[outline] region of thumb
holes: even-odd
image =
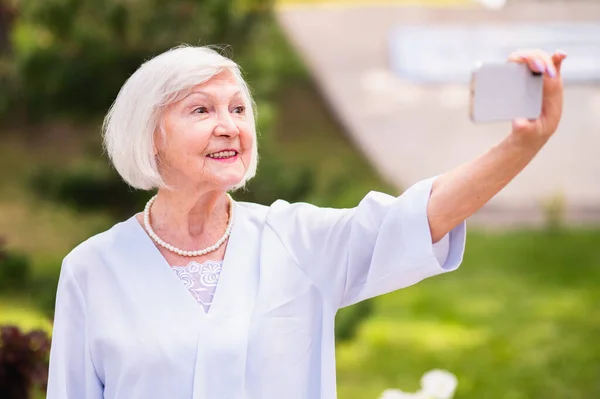
[[[512,123],[513,130],[524,130],[530,127],[532,123],[533,122],[529,120],[524,118],[520,118],[513,120]]]

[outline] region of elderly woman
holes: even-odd
[[[124,85],[104,122],[105,146],[116,169],[128,184],[142,190],[158,189],[142,212],[79,245],[64,259],[58,288],[48,388],[48,399],[139,399],[158,398],[181,399],[295,399],[335,398],[334,316],[339,308],[411,285],[431,276],[457,269],[462,260],[465,241],[465,220],[487,202],[530,162],[558,127],[562,109],[561,63],[566,55],[531,51],[511,56],[511,61],[528,64],[532,70],[545,73],[543,114],[538,121],[516,120],[508,137],[480,157],[445,174],[418,182],[397,198],[372,191],[353,209],[328,209],[279,201],[267,206],[234,201],[228,193],[245,185],[257,169],[257,146],[253,101],[236,63],[206,47],[180,47],[166,52],[144,63]]]

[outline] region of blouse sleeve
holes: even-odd
[[[320,208],[304,203],[290,205],[282,201],[274,203],[267,217],[267,224],[278,236],[298,265],[320,290],[322,294],[338,308],[350,305],[366,299],[412,285],[428,277],[457,269],[462,261],[465,247],[466,225],[464,221],[447,234],[443,241],[433,244],[427,214],[427,207],[434,177],[415,184],[398,197],[375,192],[369,193],[357,207],[349,209],[336,209]]]
[[[86,309],[83,294],[73,271],[65,259],[62,266],[58,286],[51,348],[47,394],[47,399],[101,399],[103,395],[103,386],[96,373],[92,361],[86,337]]]

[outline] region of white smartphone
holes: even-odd
[[[475,68],[472,74],[470,89],[470,117],[473,122],[480,123],[499,121],[510,121],[518,118],[537,119],[541,115],[543,88],[543,74],[532,72],[527,65],[508,62],[506,63],[484,63]]]

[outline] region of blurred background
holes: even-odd
[[[509,124],[473,125],[468,118],[468,80],[475,61],[503,61],[511,51],[525,47],[566,50],[570,55],[565,64],[566,98],[565,115],[559,131],[531,166],[470,221],[466,257],[460,270],[340,311],[337,322],[338,395],[342,399],[375,399],[387,388],[417,391],[420,377],[429,369],[447,369],[459,378],[455,398],[600,398],[600,161],[600,0],[519,0],[337,1],[297,0],[0,0],[0,379],[0,399],[43,398],[57,279],[62,259],[78,243],[143,209],[150,194],[129,189],[110,167],[100,145],[100,127],[104,115],[126,78],[145,60],[177,44],[217,44],[242,67],[258,103],[261,163],[247,191],[234,194],[235,199],[269,204],[279,198],[336,207],[354,206],[370,189],[399,194],[416,181],[443,172],[483,152],[508,133]]]

